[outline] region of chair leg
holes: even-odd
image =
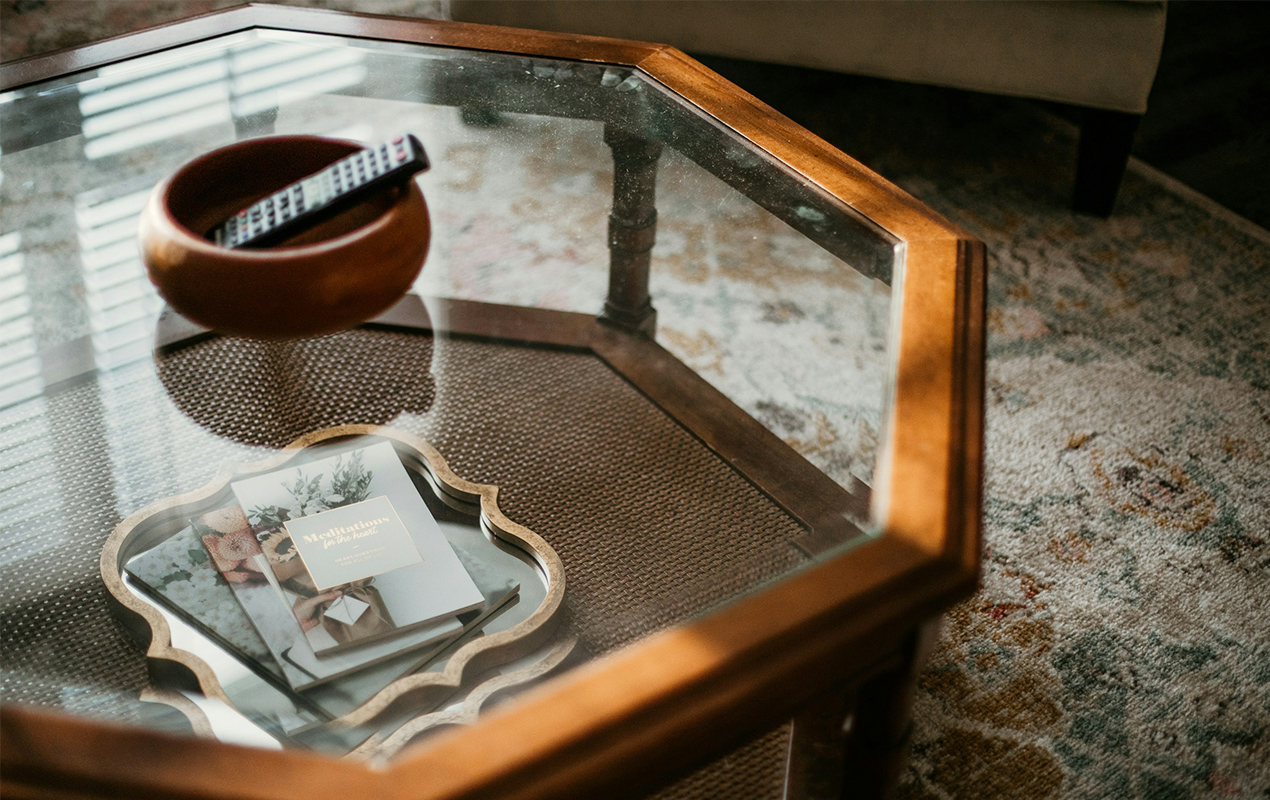
[[[1110,215],[1123,177],[1141,115],[1097,109],[1085,109],[1081,131],[1073,207],[1077,211],[1105,217]]]

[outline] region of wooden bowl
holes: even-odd
[[[278,136],[246,140],[208,153],[188,163],[156,186],[141,216],[140,237],[144,263],[157,290],[174,309],[195,322],[222,333],[255,338],[278,339],[314,336],[351,328],[387,309],[408,291],[423,266],[430,237],[429,217],[422,193],[414,180],[399,188],[375,193],[371,198],[272,248],[228,250],[205,239],[205,232],[237,210],[362,148],[358,143],[312,136]]]

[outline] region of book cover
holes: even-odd
[[[243,582],[255,581],[254,572],[268,568],[313,652],[318,656],[365,645],[481,606],[484,598],[440,530],[390,443],[384,442],[232,483],[231,487],[252,526],[263,560],[232,542],[219,545],[226,564],[237,563],[225,579],[235,581],[234,572],[244,573]]]
[[[125,564],[125,571],[146,591],[183,619],[193,625],[218,644],[250,667],[261,670],[278,679],[285,679],[282,670],[228,584],[216,569],[192,524],[150,549],[136,555]]]
[[[235,564],[231,570],[247,577],[230,582],[219,573],[201,538],[249,527],[244,513],[236,506],[204,514],[184,529],[129,560],[124,569],[143,590],[248,665],[272,677],[279,688],[304,689],[303,699],[331,718],[353,710],[393,680],[420,667],[475,632],[517,596],[519,582],[456,545],[456,552],[485,598],[483,606],[459,616],[460,628],[417,646],[411,641],[384,640],[392,646],[377,650],[360,648],[326,657],[317,657],[284,605],[263,589],[268,580],[259,581]],[[268,641],[263,637],[243,605],[258,609],[260,618],[273,617],[263,627],[271,633]],[[267,579],[270,575],[262,564],[258,574]]]
[[[233,506],[205,514],[192,521],[192,528],[205,548],[213,565],[217,569],[260,636],[288,684],[297,691],[314,687],[357,669],[371,665],[397,654],[423,647],[460,631],[463,627],[454,616],[444,617],[405,633],[385,647],[363,651],[354,649],[336,662],[324,662],[315,657],[305,659],[310,669],[300,668],[289,655],[293,650],[313,652],[309,642],[290,604],[283,602],[270,582],[272,575],[262,547],[241,508]]]
[[[460,630],[432,644],[427,651],[427,657],[417,663],[420,665],[462,638],[466,641],[468,635],[480,629],[489,618],[497,613],[517,595],[520,587],[517,581],[495,570],[460,548],[455,549],[461,561],[475,580],[484,600],[481,606],[458,615]],[[386,639],[363,647],[317,656],[302,640],[283,654],[289,665],[311,673],[323,672],[330,674],[329,680],[361,667],[354,659],[380,652],[387,657],[396,651],[397,639]],[[281,595],[281,588],[271,579],[274,589]]]

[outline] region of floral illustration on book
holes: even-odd
[[[225,532],[244,531],[256,542],[246,518],[236,505],[228,508],[218,509],[192,521],[191,525],[156,546],[133,557],[126,565],[127,573],[186,620],[192,619],[228,648],[248,661],[258,663],[275,676],[282,677],[266,645],[234,593],[255,585],[265,586],[262,572],[242,568],[224,554],[232,556],[241,542],[231,540],[222,553],[219,544]],[[231,587],[220,566],[225,564],[236,583]]]
[[[230,583],[264,584],[266,580],[255,557],[263,553],[256,537],[239,507],[233,506],[208,513],[191,521],[217,571]]]

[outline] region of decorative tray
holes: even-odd
[[[385,757],[421,734],[441,726],[469,722],[497,695],[547,677],[566,663],[575,647],[571,639],[553,637],[565,587],[563,563],[540,536],[507,518],[497,506],[498,487],[468,482],[455,475],[435,448],[406,432],[374,426],[352,425],[323,429],[302,437],[268,459],[247,465],[227,465],[203,488],[153,503],[123,520],[108,539],[101,558],[101,573],[119,618],[145,648],[154,687],[143,699],[167,704],[184,714],[196,734],[267,746],[292,745],[363,757]],[[230,483],[342,454],[388,441],[449,543],[480,586],[501,585],[504,590],[482,588],[486,603],[459,618],[463,626],[425,646],[396,654],[298,691],[285,674],[305,665],[276,658],[230,590],[234,575],[217,556],[214,569],[200,543],[198,522],[232,508],[241,516]]]

